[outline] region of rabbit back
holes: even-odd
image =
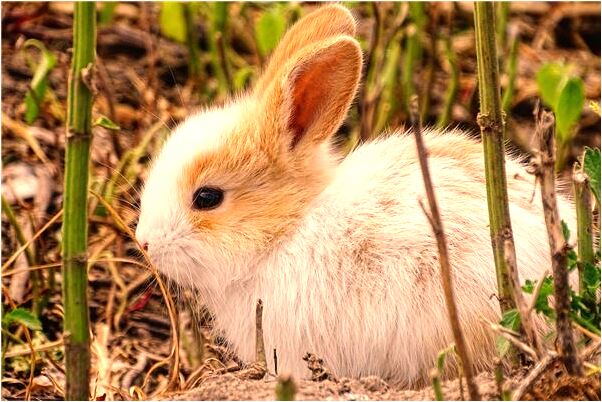
[[[256,296],[267,298],[266,306],[271,303],[279,314],[268,308],[265,319],[269,344],[281,350],[281,364],[302,376],[307,371],[299,357],[306,351],[316,352],[338,375],[355,377],[375,374],[404,385],[413,386],[424,383],[438,352],[453,342],[440,280],[437,246],[430,226],[418,203],[424,196],[424,187],[412,135],[396,133],[360,147],[340,164],[334,180],[312,205],[296,233],[281,243],[267,260],[265,273],[268,278],[278,277],[286,285],[280,290],[259,287]],[[430,155],[429,163],[446,234],[460,319],[477,370],[490,366],[495,353],[494,336],[482,319],[497,322],[499,318],[496,278],[492,252],[481,145],[460,132],[427,132],[425,138]],[[522,283],[526,279],[539,279],[544,269],[550,266],[549,249],[540,198],[533,195],[534,185],[522,166],[511,158],[507,160],[508,186],[518,265]],[[561,216],[571,223],[570,204],[561,198]],[[287,334],[279,330],[284,310],[291,329]]]

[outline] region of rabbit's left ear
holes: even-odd
[[[265,132],[271,137],[264,140],[271,142],[283,141],[290,150],[300,145],[323,142],[331,137],[342,124],[357,90],[361,73],[362,55],[358,41],[348,36],[338,36],[307,47],[295,55],[276,77],[262,98],[265,117],[274,124]]]

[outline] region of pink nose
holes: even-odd
[[[148,251],[148,242],[142,242],[141,245],[144,251]]]

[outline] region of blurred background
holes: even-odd
[[[144,267],[140,267],[138,251],[127,235],[127,227],[135,228],[140,187],[146,177],[147,165],[173,127],[197,108],[223,102],[232,94],[250,89],[285,29],[319,3],[287,3],[116,2],[99,4],[94,116],[96,124],[92,148],[91,189],[98,197],[90,197],[89,279],[96,395],[123,399],[132,385],[149,394],[167,380],[167,365],[150,368],[169,354],[170,326],[161,299]],[[71,59],[73,3],[67,2],[2,2],[2,271],[3,311],[23,310],[16,322],[26,322],[39,355],[33,367],[23,330],[8,320],[2,320],[3,398],[22,398],[27,391],[40,398],[61,398],[63,375],[61,347],[60,236],[67,85]],[[351,151],[357,144],[409,124],[408,98],[418,93],[423,124],[442,128],[459,126],[478,138],[478,104],[472,2],[390,3],[345,2],[359,22],[358,36],[366,57],[361,88],[349,116],[336,137],[342,153]],[[509,150],[527,161],[535,144],[533,111],[539,100],[557,114],[557,173],[566,176],[585,146],[600,148],[600,2],[514,2],[497,4],[497,36],[500,76]],[[206,371],[237,366],[237,359],[224,351],[225,340],[210,334],[211,316],[201,313],[202,330],[190,324],[193,313],[182,303],[179,310],[183,330],[180,375],[192,385],[205,374],[202,363],[213,357]],[[25,254],[11,258],[20,245],[32,238]],[[99,196],[109,203],[110,209],[97,200]],[[180,299],[193,297],[183,290]]]

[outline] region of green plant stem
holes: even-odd
[[[409,2],[409,13],[413,23],[408,28],[406,34],[406,47],[403,59],[402,78],[402,86],[403,106],[406,113],[409,114],[410,108],[410,98],[416,92],[414,87],[413,76],[415,69],[415,63],[420,62],[422,58],[422,47],[421,40],[426,20],[426,16],[424,10],[424,2]]]
[[[494,3],[490,2],[475,2],[475,19],[478,78],[480,101],[480,112],[478,118],[484,148],[486,181],[491,236],[498,286],[498,293],[502,314],[515,307],[515,303],[512,297],[512,290],[510,282],[508,260],[512,263],[516,261],[514,244],[509,211],[505,166],[504,131],[504,124],[501,106],[499,78],[496,46],[495,42]],[[509,254],[509,258],[505,258],[505,247]]]
[[[432,385],[434,392],[435,396],[435,400],[440,401],[446,400],[443,394],[439,372],[437,369],[432,369],[430,374]]]
[[[443,110],[437,121],[436,126],[439,128],[445,128],[449,123],[452,116],[452,109],[458,92],[459,84],[459,69],[453,48],[451,30],[451,28],[445,42],[447,59],[450,65],[451,74],[450,81],[445,98],[445,102]]]
[[[194,4],[188,3],[183,4],[183,9],[186,25],[186,42],[189,54],[189,77],[195,82],[200,82],[201,72],[200,52],[198,42],[197,30],[195,24],[196,8]]]
[[[502,98],[502,109],[507,113],[512,105],[513,95],[514,97],[516,78],[517,72],[519,39],[518,30],[516,27],[512,27],[510,36],[511,40],[509,57],[506,69],[507,71],[508,82]]]
[[[497,9],[497,17],[498,21],[497,26],[497,31],[498,39],[501,49],[505,49],[506,44],[507,40],[507,24],[510,6],[510,1],[501,1],[496,3]]]
[[[230,90],[227,73],[228,67],[228,61],[225,52],[220,51],[220,41],[224,42],[226,33],[228,21],[228,3],[224,2],[215,2],[210,5],[210,19],[211,23],[209,32],[210,36],[209,41],[209,46],[211,62],[218,84],[218,96],[225,97]]]
[[[595,264],[595,259],[592,231],[593,227],[593,220],[591,200],[592,196],[589,187],[588,177],[575,165],[573,176],[577,224],[577,238],[578,256],[579,260],[577,265],[579,273],[579,292],[585,292],[584,279],[583,277],[585,264]]]
[[[96,37],[96,10],[94,2],[76,2],[74,13],[73,42],[73,55],[69,82],[65,168],[63,236],[63,286],[66,387],[66,400],[89,400],[90,343],[89,336],[89,322],[87,296],[87,202],[90,149],[92,133],[92,115],[93,94],[91,90],[94,74],[93,65],[95,59]]]
[[[283,401],[294,401],[297,390],[296,384],[293,379],[290,375],[285,375],[278,378],[278,381],[275,390],[276,396],[276,400]]]

